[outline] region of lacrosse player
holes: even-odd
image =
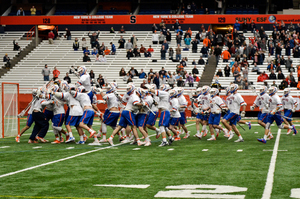
[[[285,119],[284,117],[285,124],[292,126],[293,125],[292,121],[292,117],[293,111],[294,113],[296,109],[298,104],[294,98],[290,95],[290,90],[289,88],[285,88],[284,90],[284,94],[281,98],[282,103],[283,105],[284,113]],[[291,129],[288,129],[287,134],[288,136],[291,132]]]
[[[78,80],[75,84],[77,87],[82,86],[84,87],[86,91],[90,91],[91,90],[91,86],[90,77],[87,73],[86,75],[86,68],[85,66],[81,66],[80,68],[79,66],[78,73],[80,76],[79,82]]]
[[[183,94],[184,90],[182,87],[178,87],[180,88],[177,88],[178,96],[179,107],[179,111],[181,116],[179,120],[179,127],[183,127],[182,128],[185,133],[184,139],[187,139],[190,135],[185,125],[187,123],[185,110],[186,110],[188,103],[186,99]],[[179,138],[180,140],[179,133],[177,139]],[[176,138],[175,139],[176,141]]]
[[[236,124],[239,120],[240,119],[239,114],[242,118],[243,117],[245,116],[245,112],[246,106],[247,105],[242,97],[238,92],[237,94],[238,86],[237,84],[232,84],[231,86],[230,84],[230,89],[231,95],[226,98],[228,99],[226,99],[228,103],[227,105],[230,111],[230,113],[225,117],[223,117],[222,123],[223,123],[225,127],[229,130],[229,135],[230,133],[228,140],[232,139],[234,135],[234,134],[231,130],[231,126],[233,130],[237,135],[239,139],[234,142],[242,142],[244,141],[239,131],[236,126]],[[243,108],[243,110],[240,115],[240,109],[241,105]],[[229,121],[229,125],[228,123]]]
[[[169,129],[176,135],[175,137],[175,141],[181,140],[180,139],[179,135],[181,134],[174,128],[177,127],[179,125],[179,121],[181,116],[179,110],[180,106],[177,98],[178,96],[178,94],[176,90],[175,89],[171,89],[170,91],[169,89],[170,101],[170,116],[171,116],[170,120]]]
[[[155,131],[157,135],[160,135],[160,133],[159,129],[155,127],[156,120],[158,116],[158,108],[157,106],[159,101],[159,97],[151,93],[147,92],[146,95],[146,97],[150,96],[151,97],[153,102],[151,108],[152,111],[150,111],[147,118],[146,127]],[[152,85],[149,85],[151,89],[156,89],[156,85],[154,84],[150,84]]]
[[[267,142],[267,138],[271,124],[275,121],[279,129],[289,129],[293,130],[294,134],[297,134],[297,131],[294,125],[286,125],[282,124],[283,122],[282,116],[281,115],[279,111],[283,108],[282,103],[279,97],[276,93],[277,93],[277,87],[275,87],[271,86],[268,91],[270,98],[269,103],[269,107],[271,111],[269,115],[268,116],[265,130],[265,134],[263,138],[257,140],[265,144]]]

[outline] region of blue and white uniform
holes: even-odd
[[[31,106],[28,112],[27,119],[27,121],[26,126],[32,127],[31,126],[33,122],[32,111],[33,113],[33,106]]]
[[[151,110],[155,113],[155,115],[151,112],[149,112],[146,124],[152,126],[154,126],[156,122],[156,120],[158,116],[158,105],[155,105],[153,102],[151,107],[150,105]],[[152,102],[153,100],[154,99],[157,104],[159,101],[159,97],[154,95],[152,95],[152,99],[153,97]]]
[[[179,106],[179,111],[181,116],[179,120],[179,122],[182,126],[183,125],[187,123],[186,117],[186,115],[185,111],[188,104],[187,100],[186,99],[183,95],[181,95],[177,98],[179,103],[180,108]],[[183,106],[185,107],[180,107]]]
[[[234,93],[236,94],[230,94],[232,95],[228,96],[226,100],[227,100],[228,104],[227,104],[230,111],[230,113],[225,117],[223,118],[230,122],[230,125],[236,125],[236,124],[240,119],[240,107],[246,104],[243,98],[239,93]]]
[[[121,116],[119,123],[119,126],[126,128],[128,126],[126,125],[132,126],[136,126],[135,114],[133,113],[137,113],[139,107],[135,104],[140,103],[140,98],[133,92],[130,96],[128,95],[126,96],[126,100],[128,100],[126,106],[124,110],[122,111]]]
[[[77,82],[78,85],[83,86],[85,86],[83,87],[87,90],[85,91],[91,91],[91,89],[90,76],[88,74],[85,74],[81,75],[79,80]]]
[[[295,99],[292,96],[288,95],[286,96],[282,96],[281,99],[284,111],[284,116],[285,116],[287,121],[291,121],[293,111],[292,110],[297,103]]]
[[[177,98],[172,98],[170,101],[170,112],[171,114],[170,125],[174,126],[178,126],[179,122],[181,116],[179,110],[179,106],[180,106]]]
[[[64,121],[65,113],[64,107],[64,103],[62,102],[57,102],[59,103],[54,103],[54,107],[53,112],[54,115],[52,121],[54,127],[61,127]]]
[[[265,106],[268,104],[269,104],[269,95],[266,93],[262,94],[264,95],[257,96],[254,102],[254,104],[258,107],[259,107],[258,120],[259,120],[265,123],[267,122],[268,115],[269,111],[268,107]]]
[[[146,124],[147,119],[148,115],[148,111],[149,112],[147,108],[146,107],[142,107],[137,115],[136,114],[136,119],[137,127],[144,127]],[[153,103],[153,100],[151,96],[148,95],[144,97],[143,100],[145,102],[146,106],[151,107]]]
[[[199,103],[199,105],[202,110],[206,110],[208,107],[209,109],[210,103],[209,104],[210,95],[208,94],[204,95],[200,95],[197,99],[197,100]],[[197,116],[197,118],[205,121],[208,121],[209,115],[198,113]]]
[[[170,105],[170,96],[168,92],[166,91],[156,90],[155,93],[155,95],[159,97],[158,108],[161,109],[161,113],[159,122],[159,126],[161,126],[168,127],[169,125],[170,117],[170,113],[169,109]]]
[[[104,94],[103,98],[106,102],[107,106],[107,108],[104,113],[103,120],[104,124],[108,125],[112,127],[116,127],[118,119],[120,115],[120,112],[118,111],[110,111],[110,109],[114,107],[117,108],[119,103],[117,96],[113,93],[109,93],[105,95]]]
[[[214,96],[213,98],[210,98],[210,106],[211,112],[209,116],[208,124],[215,125],[219,125],[221,116],[221,108],[219,108],[225,106],[225,105],[222,99],[218,96]]]
[[[270,114],[268,116],[267,123],[268,123],[272,124],[274,121],[274,119],[276,123],[278,127],[279,126],[282,124],[283,120],[281,116],[280,111],[281,111],[283,106],[281,101],[278,95],[276,93],[271,96],[270,97],[269,102],[269,106],[271,111],[276,109],[277,107],[279,108],[277,112],[274,115]]]

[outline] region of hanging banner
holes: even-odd
[[[0,16],[0,25],[50,25],[85,25],[118,24],[122,25],[131,24],[152,24],[154,23],[159,24],[163,19],[166,24],[174,24],[177,18],[180,24],[234,24],[238,20],[241,24],[245,19],[249,24],[253,20],[257,24],[272,24],[276,22],[280,23],[282,20],[287,25],[291,22],[296,23],[300,23],[300,15],[82,15],[78,16]]]

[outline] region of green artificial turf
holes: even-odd
[[[20,143],[16,143],[14,138],[8,138],[0,139],[0,147],[9,146],[8,148],[0,148],[0,158],[1,162],[0,175],[6,174],[94,150],[94,152],[44,166],[39,167],[12,175],[0,178],[0,198],[127,198],[153,198],[160,191],[169,191],[166,186],[185,185],[198,185],[202,184],[213,185],[227,185],[247,188],[246,192],[227,193],[235,195],[245,195],[247,199],[261,198],[264,190],[272,153],[277,134],[277,127],[271,127],[275,138],[265,144],[257,142],[256,138],[263,137],[263,127],[255,126],[250,130],[244,125],[246,131],[240,130],[245,142],[236,144],[237,135],[229,142],[222,132],[216,141],[207,141],[209,134],[201,140],[192,136],[190,138],[175,142],[171,146],[158,147],[162,138],[156,140],[155,136],[151,136],[152,143],[151,147],[140,147],[136,145],[124,144],[114,147],[104,144],[98,147],[86,145],[66,144],[53,145],[49,143],[27,144],[32,128],[23,135]],[[300,162],[299,153],[299,136],[286,135],[286,130],[282,130],[280,140],[273,185],[272,198],[277,199],[289,198],[291,188],[300,188],[298,166]],[[114,184],[129,185],[150,184],[146,189],[92,186],[96,184]],[[189,130],[193,136],[196,132],[194,121],[189,121]],[[53,132],[48,132],[46,138],[53,142],[54,138]],[[98,120],[94,126],[97,131],[100,126]],[[118,136],[116,136],[113,143],[118,144]],[[21,129],[25,124],[25,120],[21,120]],[[154,131],[149,131],[149,135],[154,135]],[[108,136],[112,129],[108,128]],[[88,143],[94,141],[89,138]],[[42,148],[32,149],[38,146]],[[66,149],[73,146],[73,149]]]

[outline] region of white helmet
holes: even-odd
[[[77,88],[77,92],[82,93],[84,93],[86,90],[84,86],[81,86]]]
[[[33,97],[35,97],[37,94],[37,89],[33,89],[32,92]]]
[[[230,93],[230,86],[228,86],[225,91],[226,91],[226,95],[227,97]]]
[[[86,72],[86,67],[84,66],[80,66],[78,70],[79,75],[81,76],[85,74]]]
[[[202,89],[202,94],[205,95],[209,93],[210,89],[210,87],[208,86],[203,86]]]
[[[184,90],[184,88],[182,87],[177,87],[176,89],[178,93],[178,97],[179,97],[183,94]]]
[[[59,86],[57,85],[53,85],[51,88],[52,91],[57,92],[58,92],[59,88]]]
[[[277,91],[277,87],[272,86],[272,88],[271,86],[268,90],[268,92],[270,96],[274,95]]]
[[[202,93],[202,87],[198,87],[196,90],[196,95],[201,95]]]
[[[212,88],[210,91],[211,97],[213,98],[215,96],[219,93],[219,90],[216,88]]]
[[[160,88],[162,91],[166,91],[170,90],[170,86],[166,84],[162,84],[160,87]]]
[[[156,90],[157,88],[156,84],[150,84],[151,88],[152,89]]]
[[[109,83],[111,84],[107,84],[106,89],[107,90],[106,94],[114,92],[116,88],[114,85],[115,84]]]
[[[142,99],[144,97],[145,93],[144,89],[143,89],[139,87],[137,89],[136,87],[136,92]]]
[[[68,83],[66,83],[68,82],[64,80],[61,82],[61,86],[62,90],[67,91],[71,90],[70,89],[70,87]]]
[[[283,92],[284,92],[284,96],[287,97],[289,95],[290,91],[290,89],[289,88],[285,88]]]
[[[230,92],[233,93],[238,90],[238,85],[236,84],[231,84],[230,87]]]
[[[72,90],[76,90],[76,86],[73,84],[69,84],[69,89]]]
[[[127,84],[126,91],[127,89],[127,94],[130,95],[132,94],[135,89],[135,88],[134,84]]]
[[[171,99],[177,96],[178,94],[176,90],[174,89],[172,89],[168,91]]]
[[[260,95],[264,95],[267,91],[267,87],[266,86],[262,86],[259,88],[260,94]]]

